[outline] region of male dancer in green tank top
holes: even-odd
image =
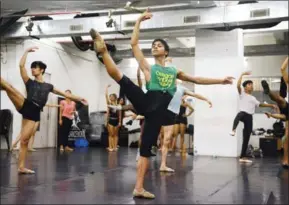
[[[140,151],[140,158],[137,165],[137,179],[133,193],[133,197],[140,197],[150,199],[155,198],[154,194],[144,190],[143,186],[145,173],[147,172],[149,164],[149,158],[151,155],[151,147],[156,141],[162,125],[165,125],[164,130],[165,136],[172,134],[175,116],[174,113],[170,112],[167,108],[176,90],[176,86],[175,82],[176,78],[186,81],[198,84],[232,84],[233,77],[227,77],[223,79],[215,79],[196,77],[190,76],[181,71],[180,71],[173,67],[165,67],[165,59],[169,53],[169,47],[165,41],[161,39],[154,40],[152,44],[152,54],[155,59],[155,65],[149,65],[142,52],[138,44],[140,26],[141,22],[151,18],[152,14],[147,10],[138,18],[132,35],[131,42],[133,53],[145,77],[148,92],[144,94],[143,90],[133,83],[130,79],[120,72],[109,54],[104,41],[100,35],[93,29],[91,29],[90,34],[94,41],[94,48],[96,52],[102,56],[104,64],[108,73],[120,86],[124,91],[126,96],[134,107],[138,114],[145,116],[146,121],[145,122]]]

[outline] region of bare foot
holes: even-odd
[[[33,152],[38,151],[33,148],[29,148],[31,149],[28,149],[28,151]]]
[[[67,146],[66,148],[65,146],[65,151],[70,152],[71,152],[75,150]]]
[[[176,172],[174,170],[168,167],[161,167],[159,171],[162,172],[172,172],[170,173]]]
[[[252,161],[246,158],[241,158],[240,157],[239,162],[246,163],[252,163]]]
[[[231,136],[235,136],[236,133],[235,130],[231,131],[230,134]]]
[[[35,171],[25,168],[18,168],[18,174],[35,174]]]

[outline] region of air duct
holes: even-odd
[[[93,50],[92,43],[90,42],[83,42],[83,40],[81,36],[71,36],[71,38],[74,44],[78,49],[82,51]],[[79,14],[75,16],[74,15],[74,19],[84,18],[91,17],[97,17],[100,15],[97,13],[91,13],[87,14]],[[81,26],[71,26],[70,29],[73,30],[81,30]]]
[[[122,57],[115,55],[117,54],[117,50],[115,46],[116,45],[106,44],[107,49],[115,63],[115,64],[119,64],[123,59]],[[103,64],[104,64],[103,61],[103,60],[102,56],[98,53],[97,52],[97,57],[99,61]]]
[[[27,13],[28,9],[26,9],[19,12],[16,12],[12,14],[11,14],[11,18],[9,18],[10,15],[6,16],[5,18],[1,17],[0,20],[0,36],[4,36],[2,35],[19,19],[26,13]]]

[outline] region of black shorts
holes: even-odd
[[[112,119],[110,118],[108,122],[108,124],[115,127],[118,126],[119,122],[119,120],[117,119]]]
[[[144,157],[151,157],[151,149],[152,145],[156,144],[160,130],[162,126],[175,125],[175,114],[168,110],[167,109],[172,97],[169,93],[160,91],[149,91],[145,94],[142,89],[133,83],[129,78],[124,75],[122,79],[118,82],[121,88],[128,99],[134,107],[137,113],[144,116],[145,118],[144,128],[143,132],[141,145],[140,150],[140,155]]]
[[[175,124],[183,124],[187,125],[188,124],[187,119],[187,117],[183,117],[178,115],[177,117],[176,115]]]
[[[22,113],[23,119],[26,119],[37,122],[41,120],[40,119],[41,108],[37,106],[37,105],[32,102],[31,102],[26,99],[25,99],[24,103],[22,107],[19,111],[18,111],[21,115]]]
[[[288,119],[289,109],[289,104],[287,101],[286,104],[285,108],[280,108],[279,106],[280,112],[280,113],[286,116],[286,122],[289,118]]]

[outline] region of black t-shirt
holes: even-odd
[[[45,105],[48,99],[48,97],[49,93],[53,91],[53,85],[48,83],[43,83],[33,80],[29,79],[26,83],[27,96],[27,100],[35,103],[42,109]]]

